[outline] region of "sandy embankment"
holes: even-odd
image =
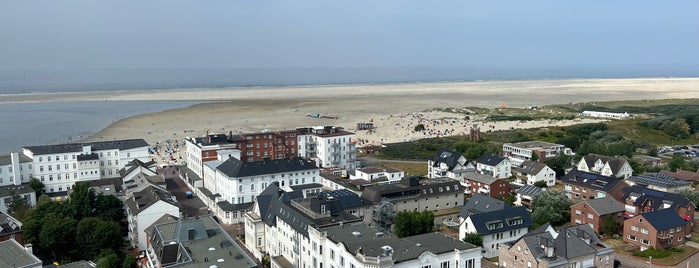
[[[200,136],[208,129],[214,132],[251,132],[269,130],[291,129],[302,126],[323,125],[337,125],[353,130],[358,122],[373,121],[377,128],[373,133],[357,131],[358,137],[371,143],[407,141],[437,135],[459,135],[467,132],[473,121],[463,120],[463,115],[439,112],[422,112],[428,109],[454,107],[498,107],[502,102],[508,107],[522,107],[575,102],[682,98],[699,98],[699,78],[657,79],[544,80],[447,83],[422,83],[404,84],[260,88],[201,89],[191,90],[159,90],[99,93],[19,95],[4,96],[2,102],[113,100],[189,100],[217,102],[194,105],[186,108],[136,116],[118,121],[86,140],[105,140],[135,138],[144,138],[150,143],[168,140],[178,140],[188,136]],[[555,125],[565,125],[598,121],[593,119],[577,119],[570,121],[503,122],[485,124],[484,129],[496,130],[513,128],[528,128]],[[428,131],[424,133],[413,133],[412,128],[420,121],[427,122]],[[316,113],[336,116],[340,119],[317,119],[306,117],[305,113]],[[429,123],[441,118],[454,118],[437,125]]]

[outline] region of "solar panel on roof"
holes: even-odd
[[[641,192],[644,194],[660,198],[662,198],[666,195],[665,194],[664,192],[656,191],[649,189],[645,189]]]

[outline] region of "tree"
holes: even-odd
[[[534,183],[534,186],[541,188],[545,188],[548,187],[546,181],[538,181]]]
[[[602,222],[602,227],[604,234],[610,236],[616,233],[618,229],[618,224],[612,215],[607,215],[607,217],[605,217],[603,224]]]
[[[117,252],[123,243],[121,230],[118,224],[113,221],[107,221],[94,217],[85,217],[77,224],[76,238],[77,244],[84,259],[95,259],[102,249],[111,249]]]
[[[75,227],[78,221],[69,217],[64,217],[55,213],[51,213],[42,220],[44,221],[38,236],[40,248],[44,250],[44,252],[50,252],[51,256],[55,259],[62,261],[68,257],[69,250],[74,248],[75,244],[75,237],[76,231]]]
[[[91,216],[93,212],[94,204],[96,199],[94,190],[90,188],[88,183],[84,182],[78,182],[74,184],[74,186],[67,204],[68,214],[78,221],[85,217]]]
[[[695,204],[699,204],[699,193],[696,192],[688,189],[685,189],[680,191],[677,193],[685,197]]]
[[[35,191],[37,198],[44,193],[45,187],[45,186],[39,179],[32,177],[29,182],[29,187],[33,189]]]
[[[120,268],[120,263],[119,256],[113,250],[109,249],[103,249],[95,259],[96,261],[97,267],[106,268]]]
[[[434,224],[434,214],[430,211],[424,210],[426,211],[420,212],[415,211],[411,212],[398,212],[395,217],[393,222],[393,226],[395,235],[401,238],[404,237],[427,233],[431,231]]]
[[[424,125],[425,124],[418,124],[414,127],[414,131],[417,132],[422,131],[426,129]]]
[[[538,154],[536,153],[532,153],[531,161],[535,162],[539,162],[539,158],[540,159]]]
[[[94,211],[92,215],[106,221],[113,221],[118,223],[122,223],[126,218],[126,216],[123,205],[123,202],[119,200],[116,196],[110,195],[105,195],[101,193],[97,195],[94,204]]]
[[[572,158],[571,156],[562,154],[554,158],[547,159],[544,163],[548,166],[553,170],[555,171],[557,176],[561,176],[565,174],[565,170],[571,166],[571,162]]]
[[[674,156],[671,160],[667,165],[668,169],[669,169],[674,172],[678,170],[679,169],[683,170],[686,169],[687,165],[685,158],[686,157],[680,156]]]
[[[690,127],[687,122],[684,118],[678,117],[671,121],[665,121],[660,127],[661,130],[671,137],[675,137],[683,139],[688,138],[690,133]]]
[[[477,246],[483,246],[483,238],[479,233],[475,232],[470,232],[465,234],[465,239],[464,237],[463,241],[471,244]]]
[[[646,173],[646,167],[642,163],[635,159],[628,159],[629,164],[633,170],[633,176]]]
[[[13,217],[20,220],[20,221],[24,221],[25,217],[29,212],[31,210],[31,206],[26,198],[20,196],[17,192],[13,190],[10,199],[10,201],[7,205],[7,213]]]
[[[543,191],[533,198],[531,207],[532,211],[531,215],[535,225],[538,226],[549,222],[553,225],[561,225],[569,221],[571,201],[562,191],[549,190],[547,191]]]

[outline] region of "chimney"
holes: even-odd
[[[30,254],[33,254],[33,245],[30,243],[27,244],[26,243],[24,247],[26,251],[27,252]]]

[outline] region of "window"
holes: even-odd
[[[60,161],[60,157],[57,155],[56,154],[55,159],[56,161]]]
[[[580,210],[576,210],[575,213],[577,215],[581,215],[581,211]]]
[[[449,268],[450,266],[449,267],[450,262],[448,261],[444,261],[446,262],[442,262],[440,265],[440,268]]]
[[[238,192],[241,193],[243,192],[243,186],[241,186],[243,185],[239,186]]]
[[[255,185],[253,184],[250,185],[251,191],[253,191],[254,193],[255,189]]]
[[[588,212],[588,217],[587,215],[588,219],[594,219],[594,215],[589,213]]]
[[[649,233],[647,229],[643,228],[641,228],[641,233],[644,234],[648,234]]]
[[[627,237],[629,240],[636,241],[636,237],[634,235],[630,235],[630,233]]]
[[[638,232],[639,230],[640,229],[636,226],[631,226],[631,230],[634,231]]]

